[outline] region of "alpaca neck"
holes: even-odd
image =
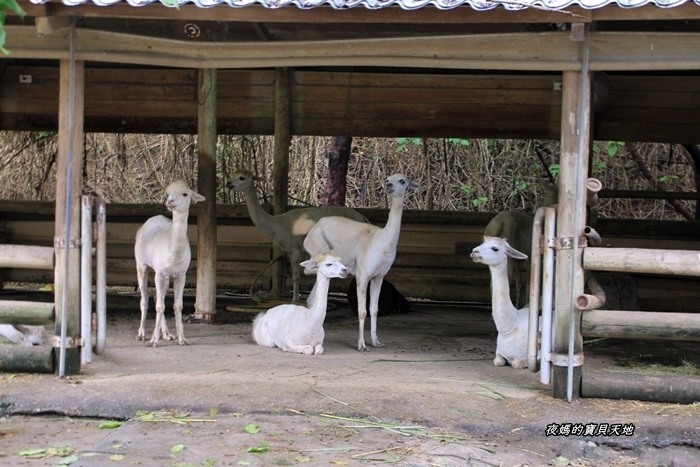
[[[382,230],[382,234],[386,237],[387,241],[395,246],[398,242],[402,220],[402,216],[404,201],[404,197],[391,197],[391,204],[386,225]]]
[[[330,278],[323,276],[319,271],[313,290],[314,294],[312,307],[309,310],[309,324],[313,330],[321,329],[325,320],[327,305],[327,295],[329,290]]]
[[[179,257],[189,246],[189,241],[187,236],[188,220],[189,212],[182,212],[172,211],[172,221],[170,227],[170,242],[169,247],[172,255]]]
[[[252,222],[269,236],[273,235],[274,231],[270,226],[270,220],[272,216],[265,211],[260,203],[254,186],[252,185],[245,191],[246,203]]]
[[[497,265],[493,265],[489,266],[491,278],[493,318],[499,333],[507,333],[518,327],[517,316],[517,311],[511,300],[508,276],[507,267],[507,261]]]

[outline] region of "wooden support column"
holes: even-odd
[[[198,192],[207,199],[198,206],[197,215],[197,280],[195,310],[195,318],[209,320],[216,313],[217,261],[216,185],[217,99],[217,69],[199,69],[198,74],[198,105],[197,109],[198,127]]]
[[[573,324],[573,351],[575,359],[573,370],[572,398],[580,397],[582,348],[582,338],[580,332],[580,313],[575,306],[576,297],[584,291],[584,273],[582,265],[583,248],[580,239],[584,238],[584,231],[586,220],[586,186],[588,161],[590,122],[590,80],[584,78],[583,73],[578,71],[564,71],[563,76],[563,83],[560,174],[559,179],[559,201],[557,209],[555,289],[555,309],[553,325],[553,350],[552,361],[553,365],[552,380],[554,397],[567,399],[568,359],[571,328]]]
[[[55,367],[61,377],[80,373],[80,252],[79,248],[81,220],[80,212],[81,204],[80,200],[84,141],[83,127],[84,111],[84,62],[72,60],[60,60],[58,143],[58,149],[55,221],[55,264],[54,293],[56,308],[55,333],[57,337],[55,353],[56,363]],[[63,324],[66,332],[65,373],[60,375],[60,337]],[[69,231],[65,230],[68,219]]]
[[[287,68],[277,68],[275,80],[275,133],[273,187],[273,215],[279,215],[286,211],[287,204],[289,161],[289,151],[291,139],[290,132],[290,103],[289,72]],[[274,264],[272,271],[272,289],[273,295],[280,296],[284,295],[285,289],[285,280],[286,260]],[[286,254],[277,246],[273,245],[273,258]],[[298,265],[291,265],[291,267],[298,267]]]

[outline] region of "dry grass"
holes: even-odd
[[[531,211],[544,203],[558,172],[558,141],[384,138],[354,138],[348,176],[347,205],[353,207],[387,207],[382,183],[386,176],[400,171],[420,182],[421,191],[407,200],[407,209],[422,209],[497,212],[506,209]],[[109,201],[125,203],[160,202],[164,188],[173,179],[180,178],[194,186],[197,175],[197,136],[189,135],[91,134],[86,135],[83,174],[83,191],[99,193]],[[591,158],[592,176],[599,178],[605,188],[651,190],[653,182],[658,188],[673,191],[695,191],[692,168],[681,145],[637,144],[636,150],[654,180],[650,181],[641,176],[624,143],[597,142]],[[15,199],[50,200],[55,194],[57,139],[56,133],[1,132],[0,140],[0,198]],[[224,187],[229,173],[238,168],[248,168],[267,180],[260,184],[261,196],[270,201],[273,168],[274,138],[270,136],[241,136],[221,135],[218,140],[217,157],[218,185],[217,202],[238,203],[244,200]],[[290,151],[289,204],[317,204],[325,190],[329,137],[293,137]],[[599,216],[612,218],[681,219],[663,200],[604,199],[598,206]],[[684,202],[684,206],[692,212],[691,202]]]

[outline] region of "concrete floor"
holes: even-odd
[[[492,365],[496,332],[487,307],[414,303],[411,313],[379,317],[378,334],[385,347],[357,352],[357,320],[338,298],[326,318],[325,354],[310,357],[257,346],[250,337],[252,313],[226,311],[224,307],[240,300],[222,296],[214,323],[185,323],[185,334],[192,345],[180,346],[168,341],[153,349],[135,339],[138,327],[138,300],[132,295],[110,297],[107,349],[76,376],[60,379],[50,374],[0,374],[0,463],[11,465],[56,465],[60,458],[76,456],[75,465],[133,464],[156,465],[389,465],[544,465],[554,461],[576,465],[612,465],[647,464],[700,465],[700,403],[688,405],[578,398],[571,403],[551,397],[551,389],[540,384],[537,373]],[[603,342],[586,349],[586,367],[604,371],[623,371],[620,342]],[[569,423],[573,425],[633,425],[634,434],[601,436],[547,435],[547,429]],[[44,459],[31,459],[19,452],[44,448]],[[698,368],[700,361],[697,345],[694,352],[683,354]],[[111,429],[98,428],[106,420],[119,420],[122,425]],[[674,353],[673,344],[660,347],[664,354]],[[153,317],[149,315],[147,334],[153,330]],[[71,453],[54,449],[59,445],[69,446]],[[630,343],[632,357],[639,350]]]

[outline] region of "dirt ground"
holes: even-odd
[[[292,354],[255,345],[250,336],[253,313],[228,312],[222,308],[236,300],[223,297],[214,323],[185,323],[185,334],[192,344],[182,347],[168,341],[153,349],[135,339],[138,327],[138,302],[134,297],[110,298],[107,350],[75,377],[60,379],[51,374],[0,374],[0,465],[109,465],[190,466],[239,465],[404,465],[408,466],[529,465],[700,465],[700,403],[688,405],[578,398],[571,403],[555,398],[532,371],[492,366],[496,332],[487,307],[414,303],[411,313],[379,317],[378,334],[385,347],[357,352],[357,318],[337,299],[326,320],[325,354],[318,356]],[[623,371],[620,342],[602,343],[586,348],[586,365],[597,370]],[[567,434],[561,426],[599,428],[603,425],[625,427],[625,433],[603,435]],[[682,354],[684,361],[700,367],[700,350],[661,345],[663,355]],[[149,315],[147,333],[152,331],[154,319]],[[644,345],[644,356],[649,356],[653,346]],[[629,354],[633,357],[640,351],[632,344]]]

